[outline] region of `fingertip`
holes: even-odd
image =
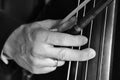
[[[65,61],[58,61],[58,66],[63,66],[65,63]]]
[[[96,53],[94,49],[90,48],[89,51],[89,59],[91,59],[95,57],[96,55]]]
[[[81,37],[83,37],[82,40],[83,44],[86,44],[88,42],[88,38],[84,36]]]
[[[85,53],[83,53],[84,56],[83,57],[81,57],[81,61],[87,61],[94,58],[96,56],[96,53],[94,49],[91,48],[84,49]],[[84,55],[85,54],[85,55]]]
[[[77,40],[74,42],[76,43],[80,46],[86,44],[88,42],[88,38],[84,36],[75,36],[77,37],[73,39]]]

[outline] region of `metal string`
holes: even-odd
[[[79,61],[77,61],[76,64],[75,76],[75,79],[73,80],[77,80],[78,70],[79,65]],[[83,31],[81,28],[81,32],[80,35],[82,35]],[[79,47],[79,51],[80,49],[82,47]]]
[[[101,80],[101,75],[102,67],[103,57],[104,45],[105,35],[106,27],[107,17],[107,13],[108,7],[106,7],[105,18],[104,26],[103,33],[103,37],[102,42],[103,40],[102,45],[101,55],[100,64],[100,72],[99,79],[97,80]]]
[[[78,70],[79,61],[77,61],[76,64],[75,76],[74,80],[77,80],[77,76]],[[76,20],[77,18],[76,23],[77,26],[78,16],[79,10],[76,14]],[[78,7],[80,4],[80,0],[78,0]],[[81,36],[83,32],[81,28],[81,34],[80,32]],[[80,51],[80,46],[79,49]]]
[[[77,76],[78,72],[79,61],[77,61],[76,64],[75,76],[74,80],[77,80]],[[71,61],[69,61],[68,69],[67,76],[67,80],[69,80],[70,74],[71,65]],[[92,32],[92,27],[91,27],[90,32],[89,40],[89,44],[88,47],[90,47],[90,43]],[[86,8],[86,4],[84,7],[83,18],[85,16]],[[86,73],[87,75],[88,62],[87,60],[86,66],[87,65],[86,69]],[[83,33],[83,30],[81,28],[81,32],[80,35],[84,34]],[[78,7],[80,4],[80,0],[78,0]],[[78,11],[76,14],[76,18],[78,18]],[[91,22],[91,25],[92,26],[93,22]],[[94,4],[95,6],[95,2],[94,0]],[[77,25],[77,21],[76,19],[76,23]],[[88,75],[84,76],[87,77],[87,76]],[[79,49],[80,51],[80,46]],[[87,79],[86,77],[85,80]],[[72,48],[73,50],[73,47]]]
[[[69,80],[70,73],[71,65],[71,61],[69,61],[68,71],[67,76],[67,80]],[[78,65],[79,62],[77,60],[76,65],[75,76],[74,80],[78,79],[77,78]],[[77,10],[76,17],[76,24],[77,24],[78,12]],[[80,0],[78,0],[78,2],[77,6],[79,6],[80,2]],[[81,33],[82,35],[82,30]],[[73,50],[73,47],[72,48]],[[80,47],[79,48],[80,50]]]
[[[88,48],[90,48],[91,42],[91,38],[93,26],[93,19],[91,22],[90,32],[88,44]],[[88,70],[89,61],[87,60],[86,64],[85,75],[85,80],[87,80],[87,76]],[[96,0],[94,0],[93,7],[94,9],[96,1]]]
[[[71,65],[71,61],[69,61],[68,69],[67,76],[67,80],[69,80],[70,73]]]
[[[77,61],[76,64],[75,77],[75,79],[73,80],[77,80],[78,71],[79,61]],[[85,16],[86,6],[84,6],[83,18]],[[80,35],[82,36],[83,32],[83,29],[81,29],[81,31]],[[78,18],[78,13],[77,11],[76,17]],[[78,7],[80,3],[80,0],[78,2]],[[80,49],[82,47],[79,47],[79,51]]]
[[[69,61],[68,71],[67,76],[67,80],[69,80],[70,73],[71,65],[71,61]],[[75,80],[77,79],[77,75],[78,67],[78,62],[77,60],[76,67],[75,76]],[[76,17],[76,24],[77,24],[78,12],[77,10]],[[76,6],[79,6],[80,2],[80,0],[78,0],[78,5]],[[72,48],[73,50],[73,47]]]
[[[104,25],[103,36],[102,49],[101,57],[100,61],[101,59],[100,64],[102,64],[103,55],[104,45],[105,32],[106,28],[107,12],[108,7],[106,7],[105,20]],[[91,22],[90,33],[89,37],[88,48],[89,48],[91,44],[90,41],[91,43],[91,38],[93,25],[93,19]],[[75,76],[75,80],[77,80],[78,68],[79,65],[77,64],[79,63],[77,60],[76,67]],[[88,66],[88,65],[89,64],[87,60],[86,65],[85,76],[85,80],[87,80]],[[68,74],[67,79],[68,80],[69,80],[70,69],[71,67],[71,62],[69,62]],[[100,65],[100,73],[99,80],[101,80],[101,75],[102,65]],[[83,18],[85,16],[86,8],[86,6],[84,6]],[[94,0],[93,9],[95,6],[96,0]],[[78,17],[78,11],[76,14],[76,17]],[[83,32],[83,31],[82,29],[81,32],[81,36]],[[78,2],[78,6],[80,2],[80,0]],[[80,50],[80,47],[79,48]]]
[[[93,19],[91,22],[90,34],[89,38],[88,47],[90,47],[91,38],[93,25]],[[78,67],[79,65],[78,64],[79,62],[77,60],[76,69],[75,80],[77,80]],[[86,65],[85,78],[85,80],[87,79],[87,75],[88,67],[88,62],[87,60]],[[85,16],[86,10],[86,6],[84,6],[83,18]],[[83,34],[83,30],[81,28],[81,36]],[[94,1],[93,7],[95,7],[95,0]],[[79,49],[80,51],[80,46]]]

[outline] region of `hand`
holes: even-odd
[[[86,44],[87,43],[87,39],[85,36],[81,36],[79,35],[75,36],[68,34],[58,32],[54,32],[50,31],[50,28],[60,22],[56,20],[45,20],[43,21],[37,22],[30,24],[26,24],[21,27],[22,33],[21,31],[18,38],[15,38],[19,44],[20,45],[16,45],[12,46],[13,50],[9,52],[12,52],[8,54],[16,63],[25,69],[31,72],[32,73],[36,74],[40,74],[47,73],[53,71],[58,67],[64,65],[65,61],[83,61],[91,59],[94,57],[95,57],[95,52],[93,49],[89,48],[88,48],[81,50],[74,50],[69,48],[65,48],[68,46],[81,46]],[[66,22],[58,26],[71,26],[74,22],[76,20],[70,20]],[[54,47],[55,45],[62,46],[66,46],[66,47]],[[10,46],[10,42],[8,40],[9,44]],[[14,39],[13,41],[15,41]],[[12,41],[11,43],[13,43]],[[16,48],[17,46],[17,50]],[[14,43],[15,45],[15,42]]]

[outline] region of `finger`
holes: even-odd
[[[57,66],[55,67],[60,66],[64,65],[65,61],[59,61],[54,59],[46,58],[35,56],[30,56],[31,62],[30,63],[35,66],[38,67],[52,67]]]
[[[49,48],[47,52],[45,54],[41,54],[44,56],[58,59],[59,60],[72,61],[84,61],[94,58],[96,54],[94,50],[90,48],[85,49],[81,50],[76,50],[65,48]]]
[[[58,62],[57,67],[62,66],[65,64],[65,61],[62,61],[58,60]]]
[[[67,49],[61,49],[58,54],[59,55],[54,56],[61,60],[72,61],[85,61],[91,59],[95,57],[95,51],[93,49],[89,48],[82,50],[75,50],[69,49],[65,48]]]
[[[46,67],[42,68],[34,68],[32,71],[32,73],[37,74],[43,74],[51,72],[57,69],[55,68],[57,67]]]
[[[83,36],[75,36],[67,34],[61,33],[57,33],[51,32],[51,34],[49,34],[48,39],[46,41],[47,43],[55,45],[68,46],[79,46],[83,45],[87,43],[87,38]]]
[[[36,53],[32,55],[37,56],[42,56],[50,58],[61,59],[59,60],[73,61],[83,61],[91,59],[95,57],[96,53],[93,49],[89,48],[88,48],[81,50],[77,50],[66,48],[56,48],[50,45],[45,44],[41,44],[42,47],[36,46],[35,47],[33,50],[33,52],[34,52]]]
[[[58,65],[58,61],[57,60],[49,59],[51,58],[46,58],[40,57],[32,56],[30,57],[31,61],[31,64],[36,67],[38,68],[47,67],[53,67]],[[61,64],[60,63],[60,65],[61,65]]]
[[[80,36],[77,35],[75,36],[68,34],[56,32],[44,31],[40,31],[39,33],[38,31],[36,38],[35,45],[37,45],[41,42],[39,41],[42,41],[46,43],[54,45],[69,46],[80,46],[86,44],[88,40],[87,39],[85,36],[82,36],[78,35]]]

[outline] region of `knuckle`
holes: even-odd
[[[64,60],[65,58],[65,53],[64,49],[61,49],[59,53],[58,52],[58,57],[60,60]]]

